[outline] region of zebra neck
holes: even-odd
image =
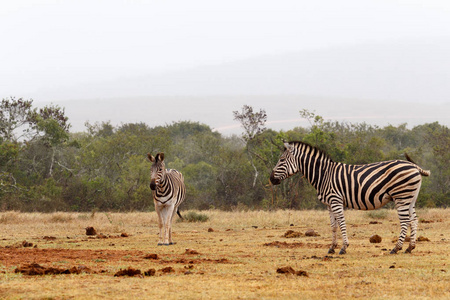
[[[305,151],[300,157],[299,163],[301,172],[304,176],[316,189],[319,193],[323,189],[323,185],[327,178],[329,177],[330,171],[335,163],[326,155],[322,152],[315,148],[311,147],[309,151]]]
[[[156,192],[156,194],[158,197],[162,197],[167,196],[168,192],[169,194],[171,190],[172,189],[168,188],[169,184],[169,179],[167,175],[167,173],[165,176],[161,177],[159,184],[157,187]]]

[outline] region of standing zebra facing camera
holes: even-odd
[[[344,255],[349,244],[347,236],[344,214],[344,207],[362,210],[371,210],[379,208],[393,200],[399,216],[401,230],[398,241],[390,254],[394,254],[401,250],[409,225],[411,229],[410,245],[405,252],[410,253],[415,247],[418,222],[415,210],[415,205],[421,185],[422,176],[429,176],[430,172],[422,169],[405,154],[407,161],[394,160],[361,165],[350,165],[334,162],[323,152],[317,148],[303,142],[284,143],[285,149],[270,176],[270,180],[275,186],[283,180],[300,172],[317,190],[319,200],[328,206],[332,230],[332,243],[328,253],[333,254],[337,245],[337,229],[339,225],[344,243],[339,253]]]
[[[147,155],[149,160],[153,163],[151,167],[151,178],[150,187],[152,191],[155,208],[158,216],[159,236],[159,240],[158,245],[170,245],[174,244],[172,237],[172,223],[175,212],[182,218],[177,207],[185,200],[186,190],[183,176],[179,171],[165,168],[164,157],[164,153],[158,153],[154,158],[149,152]]]

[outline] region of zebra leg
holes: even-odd
[[[175,244],[172,239],[172,229],[173,219],[175,215],[175,214],[177,211],[177,207],[173,207],[175,208],[173,209],[171,217],[169,222],[170,222],[169,239],[169,245],[171,245]]]
[[[166,206],[166,212],[164,218],[164,241],[164,245],[168,245],[172,244],[171,241],[171,224],[173,216],[174,208],[173,204],[169,206]]]
[[[396,203],[400,224],[401,229],[399,238],[397,243],[390,253],[391,254],[396,254],[398,251],[402,249],[405,237],[406,237],[408,226],[410,222],[409,206],[409,202],[408,204],[400,203]]]
[[[409,246],[406,250],[405,253],[411,253],[411,251],[415,248],[416,240],[416,236],[418,224],[418,221],[415,210],[415,201],[414,201],[410,204],[409,211],[410,223],[411,229],[410,242]]]
[[[337,247],[337,224],[336,219],[329,205],[328,208],[328,209],[330,217],[330,221],[332,232],[332,243],[328,252],[328,254],[334,254]]]
[[[163,245],[163,234],[162,236],[163,223],[161,213],[162,215],[161,208],[155,200],[154,202],[155,206],[155,210],[157,214],[158,218],[159,236],[158,246]]]
[[[345,220],[344,213],[344,208],[341,202],[337,201],[335,201],[331,203],[331,210],[335,217],[336,221],[340,228],[343,240],[343,245],[339,253],[340,254],[345,254],[346,250],[349,245],[348,239],[347,237]]]

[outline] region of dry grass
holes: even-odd
[[[123,299],[137,298],[196,299],[316,299],[344,297],[370,299],[399,298],[450,299],[450,276],[448,252],[450,243],[450,209],[419,210],[419,236],[427,237],[430,242],[419,242],[412,254],[389,255],[393,240],[399,234],[399,222],[395,211],[388,210],[380,215],[371,216],[362,211],[347,211],[346,216],[350,245],[347,255],[326,256],[331,236],[327,211],[224,212],[216,211],[201,212],[209,216],[209,221],[198,223],[174,222],[174,239],[177,244],[167,247],[157,245],[156,213],[57,213],[51,214],[10,212],[0,213],[0,299],[67,299],[98,299],[102,298]],[[37,263],[47,266],[72,266],[85,265],[98,272],[94,274],[29,276],[13,273],[18,266],[10,255],[46,250],[78,251],[54,260],[50,257],[40,257]],[[157,271],[155,277],[114,277],[115,272],[128,267],[136,268],[144,271],[154,267]],[[287,229],[302,232],[313,228],[321,236],[313,237],[283,238]],[[309,277],[280,274],[275,271],[285,265],[308,273]],[[85,230],[89,225],[110,238],[101,239],[86,237]],[[37,245],[37,249],[17,249],[3,248],[19,244],[25,240]],[[384,239],[378,244],[371,244],[368,237],[379,234]],[[163,274],[158,270],[169,266],[174,267],[175,273]],[[145,254],[158,254],[159,260],[143,259]],[[90,250],[95,254],[90,257],[75,254]],[[195,249],[199,254],[186,254],[185,248]],[[115,238],[123,232],[129,234],[128,238]],[[52,236],[57,239],[47,240],[43,236]],[[278,241],[277,246],[264,246]],[[103,250],[106,256],[99,258]],[[120,251],[119,257],[111,258]],[[375,220],[379,224],[368,224]]]

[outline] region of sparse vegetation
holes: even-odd
[[[326,151],[333,160],[351,164],[360,164],[392,159],[404,159],[403,152],[409,153],[422,168],[431,170],[431,176],[424,179],[416,207],[448,207],[450,203],[450,193],[448,187],[450,180],[450,129],[437,123],[424,124],[410,129],[406,124],[381,128],[364,123],[354,124],[326,121],[320,116],[306,110],[300,111],[300,117],[309,120],[310,127],[278,132],[264,127],[267,116],[263,109],[257,110],[245,105],[242,112],[234,111],[235,122],[242,122],[244,133],[242,138],[235,136],[227,137],[219,134],[206,125],[188,121],[182,121],[162,126],[150,127],[143,123],[114,126],[108,123],[86,125],[86,132],[68,133],[70,126],[62,108],[50,106],[40,110],[34,109],[31,101],[13,98],[3,100],[0,105],[0,122],[5,129],[0,131],[0,210],[52,212],[59,211],[92,212],[92,217],[106,211],[154,211],[149,185],[149,164],[145,153],[165,152],[168,167],[181,171],[184,175],[187,191],[186,200],[180,209],[206,210],[211,209],[232,210],[287,209],[323,209],[324,205],[317,201],[316,192],[301,176],[294,176],[273,189],[269,184],[269,176],[280,155],[283,140],[303,140]],[[230,121],[234,115],[230,111]]]
[[[392,299],[410,298],[431,299],[446,299],[450,297],[448,260],[450,213],[449,209],[426,209],[417,211],[426,223],[419,223],[420,240],[412,254],[388,254],[398,232],[391,222],[368,223],[366,212],[351,210],[345,211],[351,241],[346,255],[327,255],[331,239],[328,211],[288,210],[234,212],[214,210],[203,211],[211,218],[207,223],[178,222],[173,229],[178,244],[158,247],[156,212],[111,213],[110,217],[116,222],[121,222],[127,235],[122,236],[116,232],[105,214],[96,214],[92,220],[87,213],[58,213],[61,219],[70,219],[70,222],[51,222],[54,214],[13,212],[15,222],[1,224],[0,263],[1,299],[22,299],[85,298],[88,294],[90,299],[126,299],[143,297],[173,299],[238,299],[316,299],[333,298]],[[319,236],[282,237],[289,230],[303,233],[312,228]],[[87,225],[102,229],[103,236],[86,237],[85,232]],[[382,239],[377,243],[371,243],[368,238],[378,234]],[[122,270],[134,270],[123,277],[113,277]],[[388,216],[396,216],[396,210],[388,210]]]

